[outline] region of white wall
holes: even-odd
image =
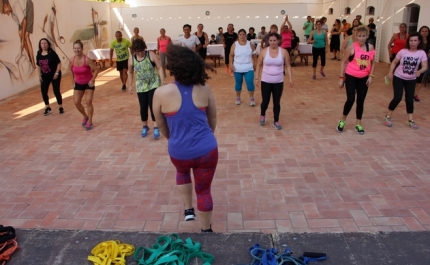
[[[181,5],[197,5],[220,4],[252,4],[265,3],[269,5],[274,4],[285,4],[283,5],[294,3],[301,3],[305,4],[312,3],[321,4],[324,0],[287,0],[289,1],[281,0],[270,0],[270,2],[266,1],[258,0],[237,0],[233,1],[229,0],[162,0],[164,1],[156,0],[127,0],[125,1],[133,7],[140,6],[165,6],[174,5],[172,6]]]
[[[67,58],[73,56],[72,44],[75,40],[73,36],[76,30],[89,30],[94,29],[91,14],[91,9],[94,8],[99,14],[99,20],[105,20],[107,25],[98,25],[100,36],[105,38],[100,43],[106,45],[106,41],[111,40],[110,29],[110,3],[104,3],[73,0],[33,0],[34,8],[34,25],[33,32],[30,37],[32,49],[35,57],[37,53],[39,40],[47,36],[42,30],[44,20],[45,16],[52,12],[51,8],[54,2],[56,4],[58,32],[55,28],[55,34],[61,35],[66,39],[64,44],[59,43],[59,48],[55,48],[62,61],[64,73],[68,70],[69,62]],[[27,55],[18,60],[21,53],[20,44],[20,39],[18,33],[18,25],[11,15],[1,14],[0,17],[0,100],[19,93],[27,89],[39,84],[38,73],[38,69],[33,69]],[[86,50],[94,48],[94,43],[93,38],[84,42]],[[20,12],[18,8],[12,11],[16,13]],[[0,13],[4,13],[1,9]]]
[[[124,32],[132,31],[134,27],[139,27],[142,36],[148,41],[155,41],[159,34],[159,28],[166,28],[166,34],[173,38],[176,38],[183,33],[182,29],[184,24],[191,24],[193,33],[200,22],[204,25],[204,31],[209,34],[215,34],[220,26],[226,30],[228,23],[233,23],[236,31],[243,28],[247,31],[251,26],[255,28],[256,32],[260,31],[261,26],[265,26],[268,31],[271,24],[281,25],[284,20],[280,10],[284,10],[289,15],[292,25],[298,36],[303,36],[303,32],[302,28],[308,14],[308,4],[234,4],[230,5],[197,5],[165,6],[153,6],[129,8],[120,8],[112,13],[113,23],[112,31],[119,30],[122,26],[114,14],[118,12],[124,21]],[[204,15],[206,11],[210,12],[209,16]],[[131,17],[134,13],[138,16],[135,18]],[[317,8],[310,9],[316,12]]]

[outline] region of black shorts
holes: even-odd
[[[95,86],[93,87],[91,87],[87,84],[81,84],[75,83],[74,91],[75,90],[81,91],[90,90],[95,90]]]
[[[116,61],[116,65],[117,71],[121,71],[125,69],[126,71],[128,68],[128,60],[124,60],[122,61]]]

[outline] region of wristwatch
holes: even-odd
[[[57,72],[54,74],[58,76],[59,74],[59,72]]]

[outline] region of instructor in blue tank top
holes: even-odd
[[[175,82],[158,88],[154,95],[153,109],[160,131],[168,140],[168,152],[172,162],[177,169],[176,178],[177,187],[184,205],[184,221],[190,221],[196,218],[195,212],[192,203],[192,191],[193,187],[190,172],[193,168],[194,186],[197,198],[197,207],[202,228],[201,232],[213,232],[211,226],[211,219],[213,207],[213,202],[211,194],[211,185],[215,172],[218,160],[218,154],[217,141],[214,134],[216,126],[216,108],[213,93],[205,81],[209,78],[204,68],[214,69],[205,63],[198,54],[187,48],[170,44],[167,50],[168,70],[175,76]]]

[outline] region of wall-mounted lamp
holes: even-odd
[[[132,17],[135,18],[138,16],[136,14],[132,14]]]
[[[206,11],[205,13],[208,17],[210,15],[210,11]]]
[[[285,13],[285,10],[282,10],[280,11],[281,15],[285,15],[286,11]]]

